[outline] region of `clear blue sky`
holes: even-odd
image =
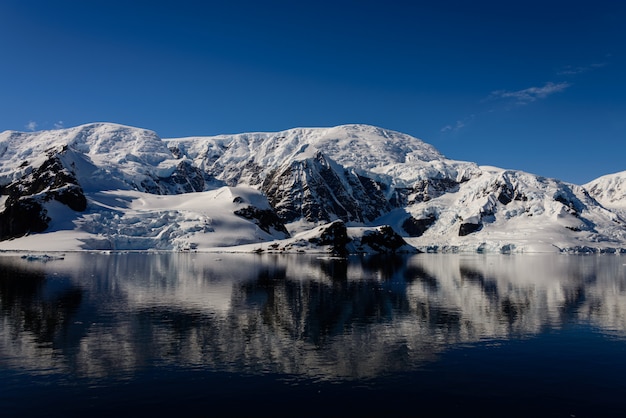
[[[107,121],[152,129],[162,137],[282,130],[295,127],[331,126],[348,123],[364,123],[408,133],[432,144],[450,158],[521,170],[581,184],[604,174],[626,170],[626,2],[616,0],[436,1],[203,1],[61,0],[55,1],[1,0],[0,5],[0,130],[52,129],[99,121]]]

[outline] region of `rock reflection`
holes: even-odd
[[[53,356],[55,349],[76,343],[76,336],[69,332],[71,321],[82,302],[82,289],[68,281],[61,279],[57,281],[56,286],[47,286],[44,272],[9,263],[0,268],[0,311],[2,326],[0,333],[0,356],[9,364],[18,364],[24,360],[30,363],[30,367],[46,372],[57,367],[63,361]]]
[[[262,373],[269,372],[324,379],[348,379],[372,377],[419,367],[451,346],[493,339],[521,338],[574,321],[584,322],[622,339],[626,334],[626,282],[624,260],[614,256],[533,256],[420,255],[407,258],[398,257],[356,258],[351,260],[300,256],[185,254],[121,254],[115,255],[73,254],[60,261],[43,265],[0,256],[0,301],[1,305],[0,356],[6,365],[31,372],[60,371],[95,378],[113,375],[132,375],[135,371],[161,365],[207,368],[237,372]]]

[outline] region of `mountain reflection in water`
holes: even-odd
[[[3,256],[0,282],[1,320],[0,354],[9,365],[40,372],[61,371],[96,377],[118,372],[130,372],[154,361],[174,364],[315,376],[323,378],[363,378],[419,366],[450,346],[484,340],[531,336],[546,327],[558,327],[566,321],[588,321],[601,330],[623,336],[626,331],[626,285],[622,260],[618,257],[522,256],[451,256],[425,255],[408,258],[320,259],[314,257],[183,254],[129,254],[111,255],[73,254],[64,260],[42,264]]]
[[[202,254],[75,254],[45,263],[8,255],[0,256],[0,368],[33,376],[64,375],[96,382],[100,379],[132,380],[133,376],[146,370],[181,368],[253,375],[269,374],[320,381],[361,381],[419,369],[436,362],[447,351],[470,344],[531,338],[546,330],[561,329],[565,324],[582,323],[613,339],[623,340],[626,335],[626,260],[618,256],[490,255],[419,255],[407,257],[376,257],[341,259],[305,256]]]

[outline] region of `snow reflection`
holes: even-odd
[[[0,365],[33,374],[66,373],[89,378],[132,376],[135,371],[164,366],[178,366],[248,373],[276,373],[322,379],[358,379],[418,368],[447,349],[459,344],[527,337],[576,321],[618,338],[626,337],[626,262],[620,256],[490,255],[419,255],[406,258],[373,257],[344,260],[304,256],[204,254],[75,254],[67,254],[64,259],[41,263],[7,255],[0,257]]]

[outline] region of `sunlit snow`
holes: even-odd
[[[75,212],[56,200],[47,200],[44,206],[51,220],[47,231],[0,242],[0,250],[43,251],[100,250],[151,250],[323,252],[324,248],[311,245],[311,239],[324,224],[297,219],[286,225],[292,237],[274,230],[265,231],[254,222],[234,213],[244,207],[272,210],[267,197],[260,191],[262,184],[278,171],[288,169],[293,162],[312,160],[321,155],[348,192],[352,187],[341,173],[350,172],[374,180],[390,200],[399,189],[406,193],[407,203],[393,208],[374,221],[365,223],[347,222],[349,235],[357,242],[363,234],[378,226],[389,225],[415,249],[432,252],[537,252],[598,251],[619,252],[626,247],[626,174],[622,173],[603,177],[583,187],[518,171],[447,159],[432,146],[408,135],[367,125],[346,125],[329,128],[298,128],[276,133],[252,133],[162,140],[153,131],[107,123],[94,123],[73,128],[29,133],[7,131],[0,134],[0,186],[5,187],[31,173],[54,155],[74,174],[88,201],[87,211]],[[158,182],[169,178],[185,164],[205,176],[202,189],[184,193],[179,182]],[[447,181],[452,186],[426,197],[417,197],[418,185],[428,181]],[[432,221],[420,236],[410,236],[402,227],[408,218]],[[0,196],[0,212],[5,210],[6,195]],[[295,184],[282,184],[283,188],[294,188]]]

